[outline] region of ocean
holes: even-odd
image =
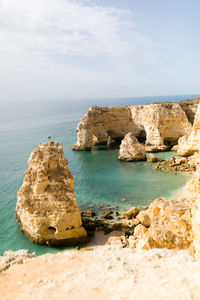
[[[16,197],[17,192],[23,181],[24,173],[28,166],[27,160],[34,147],[40,143],[49,141],[48,136],[51,136],[51,140],[57,141],[63,144],[64,153],[69,162],[70,170],[74,178],[78,204],[81,209],[96,209],[100,204],[104,204],[108,206],[117,206],[119,212],[123,212],[133,206],[138,206],[149,205],[151,201],[160,196],[171,197],[189,180],[190,176],[185,174],[175,174],[167,172],[159,172],[154,169],[152,164],[145,165],[145,162],[134,162],[130,163],[118,161],[118,150],[99,151],[91,152],[82,152],[72,151],[71,147],[76,141],[76,127],[81,118],[87,111],[89,107],[95,105],[108,106],[145,104],[153,102],[171,101],[175,101],[194,98],[199,95],[180,95],[182,96],[129,98],[119,99],[110,99],[54,101],[38,101],[32,102],[28,101],[20,102],[0,102],[0,256],[5,251],[10,249],[14,250],[23,249],[34,251],[39,255],[50,252],[53,253],[60,251],[60,248],[44,246],[34,244],[21,232],[18,224],[14,217],[17,198]],[[174,153],[168,152],[157,154],[161,157],[166,158],[170,157]]]

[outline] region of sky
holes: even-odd
[[[196,94],[200,94],[200,0],[194,0],[85,0],[0,0],[0,101],[31,100],[56,100],[150,96]]]

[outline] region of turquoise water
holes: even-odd
[[[63,144],[65,155],[69,162],[71,171],[74,177],[78,203],[81,209],[94,208],[103,203],[109,206],[119,206],[118,210],[122,212],[134,205],[140,206],[149,204],[154,199],[159,196],[171,197],[177,190],[184,186],[189,177],[183,174],[175,175],[171,173],[163,172],[161,173],[153,169],[153,164],[144,165],[144,162],[130,163],[122,162],[117,160],[118,150],[87,152],[72,152],[71,145],[76,142],[76,128],[80,119],[91,105],[117,105],[140,104],[165,100],[177,100],[191,98],[190,95],[176,97],[157,97],[151,98],[106,100],[82,101],[65,101],[14,103],[0,103],[0,254],[9,249],[17,250],[23,248],[35,251],[38,255],[48,252],[57,252],[59,248],[51,248],[34,244],[27,239],[24,234],[20,232],[19,226],[14,217],[16,201],[16,194],[22,183],[25,170],[27,169],[27,161],[31,152],[36,145],[42,142],[49,141],[47,136],[51,136],[53,140],[57,141]],[[169,157],[171,152],[158,154],[163,157]],[[123,203],[121,199],[127,199]]]

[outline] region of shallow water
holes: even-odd
[[[0,254],[9,249],[15,250],[25,248],[35,252],[39,255],[48,252],[57,252],[59,248],[51,248],[34,244],[27,239],[24,234],[20,232],[19,226],[14,217],[16,201],[16,194],[22,183],[25,170],[27,169],[27,161],[31,152],[36,145],[42,142],[49,141],[47,137],[50,135],[52,139],[63,144],[64,151],[65,155],[69,162],[71,172],[74,177],[78,203],[81,209],[95,208],[104,202],[107,206],[117,206],[119,211],[122,212],[134,205],[138,206],[147,205],[155,198],[161,196],[170,197],[182,187],[190,177],[184,174],[175,175],[168,172],[159,172],[153,169],[153,163],[138,162],[132,163],[117,161],[118,150],[83,152],[72,152],[71,145],[76,142],[76,130],[77,124],[90,105],[120,105],[147,103],[154,99],[148,98],[141,98],[143,99],[107,100],[101,100],[78,102],[71,102],[57,101],[53,102],[17,103],[0,103]],[[157,154],[164,158],[170,157],[173,153],[168,152]],[[184,99],[183,95],[182,97],[170,99],[175,100]],[[162,97],[153,100],[162,101]],[[127,200],[122,203],[122,199]],[[190,97],[187,95],[185,99]]]

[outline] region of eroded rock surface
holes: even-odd
[[[191,212],[192,204],[189,198],[184,198],[172,200],[169,200],[165,198],[158,198],[152,202],[149,208],[145,211],[143,211],[136,217],[140,220],[141,226],[140,230],[136,230],[139,225],[135,228],[133,236],[129,237],[130,241],[130,247],[134,248],[145,249],[159,248],[178,249],[189,249],[193,240],[192,229],[192,216]],[[144,224],[145,216],[148,221],[148,224]],[[141,213],[143,218],[139,217]]]
[[[118,158],[119,160],[128,161],[141,161],[146,160],[146,153],[144,145],[138,142],[137,138],[135,137],[133,133],[129,132],[131,133],[126,134],[120,146],[119,154]]]
[[[181,156],[174,157],[174,156],[172,157],[168,160],[161,162],[160,162],[154,167],[158,170],[164,170],[176,172],[180,171],[183,172],[193,173],[197,170],[200,165],[200,153],[195,153],[195,154],[189,157],[179,157]]]
[[[170,146],[167,146],[176,144],[179,138],[187,134],[190,130],[192,126],[185,112],[178,103],[158,103],[160,104],[139,105],[135,106],[113,107],[101,107],[95,106],[89,109],[80,122],[77,129],[77,143],[73,146],[73,150],[90,150],[92,146],[104,143],[105,145],[111,139],[117,142],[123,139],[127,133],[131,132],[138,138],[139,142],[145,143],[146,147],[146,151],[159,151],[165,150]]]
[[[198,104],[197,113],[196,113],[193,126],[190,132],[186,135],[180,138],[178,142],[177,153],[178,155],[183,156],[189,156],[194,154],[195,152],[200,151],[200,104]]]
[[[200,196],[198,193],[198,195],[194,202],[192,210],[192,214],[193,216],[192,221],[193,239],[194,251],[194,255],[200,259]]]
[[[150,153],[147,159],[148,162],[157,162],[161,160],[156,156],[154,154]]]
[[[37,146],[31,154],[28,162],[29,164],[28,170],[26,171],[23,183],[17,194],[16,216],[21,226],[21,230],[34,242],[41,244],[58,245],[70,245],[84,242],[87,238],[86,232],[82,226],[81,215],[76,200],[76,195],[73,186],[73,178],[69,170],[68,161],[64,158],[63,148],[61,144],[52,141],[48,143],[43,143]]]
[[[148,251],[135,250],[117,247],[107,246],[101,246],[89,251],[66,251],[53,255],[47,254],[28,261],[21,265],[16,265],[4,272],[0,278],[0,290],[1,300],[15,299],[16,300],[42,300],[46,299],[51,300],[72,300],[76,299],[89,300],[100,300],[104,299],[109,300],[135,299],[146,300],[167,300],[171,299],[176,300],[189,300],[187,299],[199,300],[200,288],[199,282],[200,274],[200,262],[195,260],[187,251],[177,251],[165,249],[155,249]]]
[[[23,250],[25,249],[21,250],[15,251],[11,250],[5,251],[3,256],[0,256],[0,273],[3,271],[7,270],[10,267],[15,264],[21,264],[25,261],[31,258],[37,257],[36,256],[35,252],[31,253],[27,250]]]

